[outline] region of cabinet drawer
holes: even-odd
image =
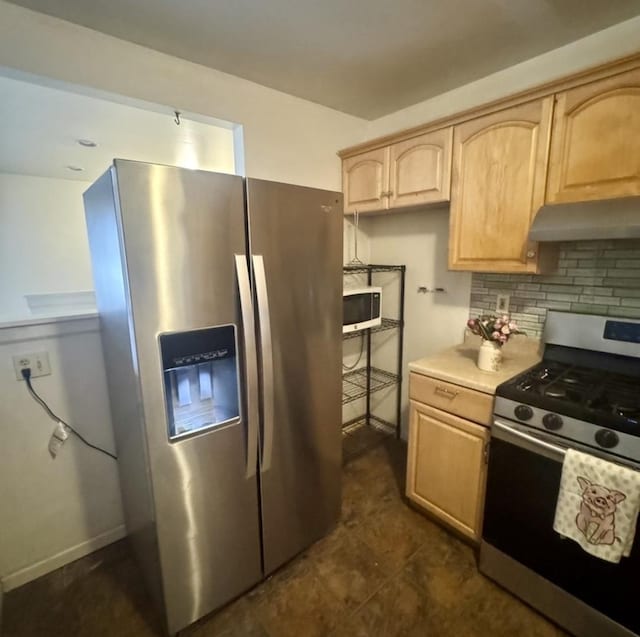
[[[409,393],[411,399],[437,408],[443,411],[454,414],[481,424],[490,426],[493,408],[493,396],[444,381],[411,372],[410,377]]]

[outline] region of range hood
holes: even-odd
[[[627,239],[640,237],[640,197],[623,198],[595,201],[544,205],[538,212],[529,233],[530,240],[539,242],[606,239]]]

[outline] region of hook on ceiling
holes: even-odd
[[[175,114],[174,120],[175,124],[179,126],[181,124],[181,120],[180,119],[181,114],[178,110],[174,111],[174,116]]]

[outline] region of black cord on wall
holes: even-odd
[[[364,351],[364,331],[360,331],[360,351],[358,357],[356,361],[353,365],[349,366],[342,363],[343,370],[350,371],[356,368],[360,362],[362,358]]]
[[[27,389],[32,397],[43,409],[52,420],[60,423],[67,428],[81,441],[87,446],[106,455],[115,460],[117,460],[117,456],[114,454],[104,449],[89,442],[77,431],[70,425],[54,413],[47,404],[38,394],[33,387],[31,381],[31,368],[23,368],[21,373],[26,383]]]

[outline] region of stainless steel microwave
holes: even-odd
[[[381,324],[381,287],[366,287],[362,288],[343,290],[343,333],[358,331],[377,326]]]

